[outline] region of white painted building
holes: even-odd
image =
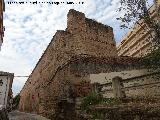
[[[14,76],[14,74],[12,73],[4,72],[0,71],[0,105],[1,105],[6,108],[9,107],[10,97],[11,99],[12,93],[12,84]]]

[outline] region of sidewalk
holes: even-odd
[[[17,111],[13,111],[9,113],[9,120],[50,120],[48,119],[47,119],[41,116],[34,114],[26,113]]]

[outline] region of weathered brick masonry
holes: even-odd
[[[89,74],[113,71],[119,71],[123,69],[130,69],[135,67],[133,63],[134,60],[130,58],[124,58],[126,57],[121,58],[117,56],[116,45],[114,40],[113,29],[110,27],[97,22],[87,18],[86,19],[84,14],[80,12],[74,10],[70,10],[67,16],[68,18],[67,23],[67,27],[65,31],[57,31],[44,53],[38,62],[35,68],[28,79],[20,93],[21,97],[19,108],[20,111],[34,112],[40,114],[49,118],[54,119],[58,112],[58,102],[63,99],[75,97],[74,95],[74,85],[82,81],[89,81]]]

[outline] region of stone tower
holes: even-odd
[[[59,99],[63,96],[65,96],[66,90],[64,89],[68,89],[66,86],[67,81],[71,82],[71,79],[76,81],[77,78],[73,77],[74,75],[74,70],[71,70],[72,66],[70,66],[70,63],[76,61],[71,58],[76,56],[80,56],[78,59],[83,61],[81,56],[91,56],[95,58],[99,58],[103,57],[104,58],[117,57],[116,45],[114,40],[113,29],[109,27],[90,19],[86,18],[84,14],[75,10],[71,9],[68,14],[67,27],[65,31],[61,30],[58,30],[49,44],[47,48],[39,60],[36,66],[29,77],[20,93],[21,98],[19,106],[19,110],[24,111],[31,112],[35,112],[41,114],[45,116],[50,116],[50,118],[55,118],[52,116],[56,115],[57,105]],[[67,64],[69,67],[64,68]],[[77,67],[77,65],[73,65],[73,67]],[[90,63],[94,66],[95,63]],[[99,68],[95,68],[94,71],[95,71]],[[92,68],[90,71],[92,72]]]
[[[84,13],[79,12],[72,9],[71,9],[68,14],[67,17],[68,18],[67,23],[67,27],[66,31],[72,34],[73,40],[74,38],[74,43],[73,43],[76,47],[76,49],[80,52],[75,54],[77,54],[82,53],[80,54],[94,55],[92,56],[102,57],[117,56],[116,45],[115,41],[114,40],[113,29],[109,26],[104,25],[93,20],[85,17]]]

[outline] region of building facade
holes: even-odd
[[[147,27],[147,26],[142,19],[140,20],[139,20],[129,32],[122,40],[120,44],[120,45],[117,46],[118,54],[120,56],[126,56],[139,57],[144,56],[152,50],[153,42],[152,44],[151,39],[154,35],[153,31],[152,33],[150,29],[150,28]],[[154,5],[149,9],[150,15],[151,13],[151,18],[156,19],[157,19],[157,13]]]
[[[12,96],[12,84],[14,76],[14,74],[13,73],[3,72],[1,70],[0,75],[0,105],[1,105],[6,108],[8,108],[10,105],[10,100]]]
[[[3,42],[4,32],[3,19],[3,13],[5,10],[5,5],[4,0],[0,0],[0,49]]]

